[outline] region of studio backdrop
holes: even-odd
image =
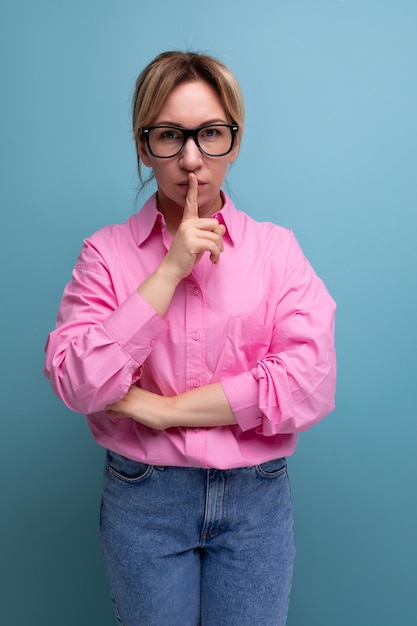
[[[83,416],[71,413],[54,396],[42,374],[44,342],[55,321],[58,304],[84,238],[105,224],[124,221],[141,206],[130,122],[130,102],[137,73],[161,50],[186,49],[206,52],[222,59],[236,74],[245,95],[247,114],[241,154],[231,168],[226,189],[238,207],[257,219],[275,222],[295,231],[305,253],[337,302],[338,391],[336,411],[303,436],[289,464],[296,519],[297,554],[289,626],[414,626],[417,622],[417,504],[416,500],[417,388],[416,339],[417,271],[417,4],[411,0],[229,0],[195,1],[82,0],[2,0],[0,12],[1,114],[0,118],[1,294],[1,540],[0,622],[12,626],[110,626],[114,623],[99,550],[98,529],[103,451],[93,442]]]

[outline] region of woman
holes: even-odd
[[[292,233],[273,224],[259,223],[237,210],[221,189],[229,164],[237,159],[243,127],[243,103],[239,85],[229,70],[215,58],[193,53],[167,52],[154,59],[138,77],[133,105],[133,126],[140,176],[142,163],[153,171],[158,191],[125,224],[105,227],[86,240],[61,302],[56,328],[48,337],[45,372],[58,396],[73,410],[85,414],[96,441],[107,449],[101,512],[101,541],[117,622],[126,626],[280,626],[286,623],[294,556],[292,507],[285,457],[294,452],[298,435],[333,410],[335,379],[333,334],[334,302],[301,251]]]

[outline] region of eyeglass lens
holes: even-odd
[[[233,142],[233,136],[231,127],[218,125],[204,127],[200,129],[197,134],[197,144],[202,151],[210,156],[220,156],[228,153],[231,149]],[[149,139],[149,147],[151,151],[155,156],[164,157],[174,156],[180,152],[186,140],[184,132],[180,129],[171,127],[158,127],[150,130],[148,135]]]

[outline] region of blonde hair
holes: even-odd
[[[168,95],[181,83],[203,80],[214,88],[231,122],[239,125],[239,132],[242,133],[244,122],[244,105],[242,93],[238,82],[234,75],[221,61],[208,55],[192,52],[168,51],[160,54],[146,66],[137,79],[135,91],[132,102],[132,118],[133,132],[136,145],[141,141],[140,128],[152,125],[159,113]],[[138,149],[137,153],[139,178],[143,186],[141,170],[141,159]]]

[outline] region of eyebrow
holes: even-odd
[[[186,129],[188,127],[186,127],[182,125],[171,121],[163,120],[161,121],[157,121],[159,122],[152,124],[155,126],[161,126],[174,127]],[[225,119],[215,118],[217,119],[213,119],[206,121],[195,128],[199,128],[205,126],[220,124],[227,124],[231,123],[224,120]]]

